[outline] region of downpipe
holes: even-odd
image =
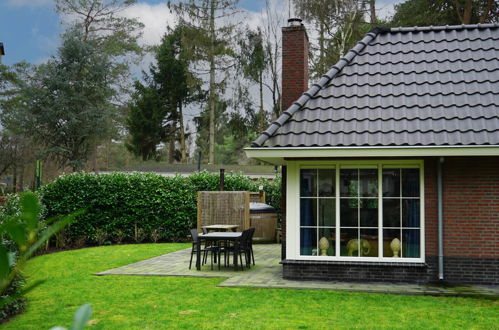
[[[438,274],[439,280],[444,280],[444,262],[443,239],[443,186],[442,169],[444,161],[444,157],[440,157],[437,166],[437,193],[438,215]]]

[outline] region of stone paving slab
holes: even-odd
[[[312,289],[363,292],[400,294],[427,295],[468,296],[481,296],[499,300],[499,286],[479,286],[445,287],[411,284],[375,283],[334,282],[324,281],[305,281],[287,280],[282,278],[282,265],[279,265],[281,245],[273,244],[254,245],[255,258],[257,265],[243,271],[235,271],[233,267],[223,267],[219,270],[215,263],[212,271],[209,261],[199,272],[195,268],[195,255],[194,257],[192,269],[188,269],[191,249],[185,249],[98,273],[94,275],[125,275],[148,276],[180,276],[214,278],[219,277],[228,278],[217,286],[224,287],[250,287],[273,288],[304,289]]]

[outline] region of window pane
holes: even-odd
[[[317,255],[317,229],[313,228],[301,228],[300,233],[300,254],[303,255]]]
[[[400,227],[400,199],[383,199],[383,227]]]
[[[378,233],[377,229],[360,229],[360,238],[361,236],[360,244],[361,250],[360,255],[364,257],[378,257]]]
[[[319,255],[324,256],[335,256],[335,229],[333,228],[319,228]],[[327,238],[327,243],[323,247],[322,242],[326,242],[322,238]]]
[[[358,229],[343,229],[342,227],[340,237],[341,237],[340,246],[341,252],[341,256],[352,256],[356,257],[359,256],[359,250]]]
[[[400,169],[383,169],[383,180],[382,185],[383,193],[383,197],[400,197]]]
[[[420,258],[420,230],[416,229],[405,229],[401,231],[403,235],[402,244],[402,256],[409,258]]]
[[[341,196],[346,197],[358,197],[358,169],[341,169],[340,172],[340,184]]]
[[[319,226],[329,226],[334,227],[335,225],[335,199],[319,199]]]
[[[355,198],[351,198],[347,199],[340,199],[340,222],[342,227],[358,227],[358,211],[359,199]]]
[[[415,227],[419,228],[420,224],[420,201],[413,199],[402,199],[402,206],[403,210],[402,215],[402,227]]]
[[[400,243],[400,238],[401,240],[400,233],[400,229],[386,229],[384,230],[383,231],[383,256],[386,257],[394,257],[394,253],[396,253],[396,256],[399,257],[401,256],[400,251],[401,248]],[[396,243],[395,239],[398,239],[399,243],[399,244]]]
[[[361,206],[360,211],[360,227],[378,227],[378,200],[374,199],[360,199]]]
[[[302,198],[300,201],[300,225],[303,226],[316,226],[317,224],[317,199],[306,198]]]
[[[363,197],[377,197],[378,193],[378,169],[359,169],[360,185],[360,195]]]
[[[419,169],[402,169],[402,192],[403,190],[402,197],[420,197],[419,176]]]
[[[301,170],[300,181],[300,196],[303,197],[308,197],[317,196],[317,170],[315,169],[303,169]]]
[[[335,175],[336,171],[333,169],[319,169],[319,196],[324,197],[334,197],[335,193]]]

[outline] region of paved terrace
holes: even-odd
[[[236,271],[231,267],[222,267],[219,271],[216,263],[212,271],[208,258],[208,264],[203,266],[199,272],[195,268],[195,255],[193,259],[192,269],[188,269],[191,249],[186,249],[163,255],[135,263],[101,272],[94,275],[173,276],[202,277],[220,277],[228,278],[217,286],[224,287],[252,287],[275,288],[333,290],[342,291],[369,292],[399,294],[433,295],[468,296],[485,296],[495,299],[499,299],[499,286],[474,286],[444,287],[425,285],[407,284],[363,283],[316,281],[304,281],[286,280],[282,278],[282,267],[280,263],[280,245],[274,244],[261,244],[254,247],[256,265],[242,271]]]

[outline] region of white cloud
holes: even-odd
[[[53,0],[7,0],[7,5],[13,7],[37,7],[51,5],[53,4]]]
[[[123,16],[129,18],[135,18],[144,24],[143,34],[140,41],[143,45],[155,45],[159,43],[168,26],[173,27],[176,22],[174,16],[170,11],[165,2],[164,3],[153,5],[142,3],[138,3],[129,7],[120,14]]]

